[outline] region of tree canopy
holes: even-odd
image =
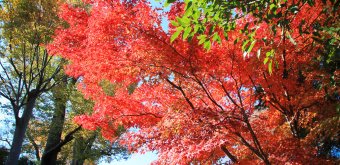
[[[0,164],[4,164],[6,159],[6,164],[12,165],[25,163],[50,164],[70,162],[74,164],[83,164],[89,162],[97,162],[101,158],[113,158],[115,154],[120,153],[122,158],[126,158],[128,154],[125,149],[118,145],[118,143],[112,143],[100,137],[98,131],[80,131],[81,127],[73,122],[72,117],[75,114],[82,114],[92,108],[92,104],[85,100],[82,95],[75,91],[76,80],[65,75],[62,68],[67,61],[59,57],[50,55],[46,49],[46,45],[52,40],[52,36],[56,27],[65,26],[64,22],[58,18],[58,12],[59,4],[65,1],[51,0],[5,0],[0,2],[0,82],[1,118],[4,118],[2,113],[9,114],[8,121],[6,129],[11,130],[11,132],[3,132],[6,130],[1,130],[1,141],[8,143],[4,146],[1,145]],[[77,143],[72,142],[73,139],[77,139]],[[82,111],[78,110],[82,105]],[[0,120],[1,124],[5,121]],[[12,132],[12,125],[14,128]]]
[[[326,61],[327,57],[339,57],[339,10],[334,10],[339,3],[334,1],[236,1],[217,1],[189,1],[172,3],[170,12],[160,14],[151,8],[149,3],[142,0],[126,1],[104,0],[84,0],[85,5],[79,6],[64,4],[61,8],[60,17],[68,23],[69,27],[57,29],[53,43],[48,46],[51,53],[60,55],[70,61],[66,73],[81,80],[78,89],[84,93],[85,97],[93,100],[95,104],[92,114],[78,116],[74,120],[87,129],[94,130],[100,128],[103,136],[113,141],[118,137],[116,131],[122,126],[126,128],[137,127],[139,131],[133,131],[125,134],[122,143],[128,145],[132,151],[156,150],[159,154],[158,164],[217,163],[227,156],[232,163],[251,163],[278,164],[288,162],[295,164],[319,163],[331,164],[337,161],[331,157],[330,150],[335,147],[339,147],[339,92],[338,85],[339,79],[338,60]],[[160,25],[164,15],[173,21],[167,34]]]

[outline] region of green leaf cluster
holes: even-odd
[[[249,15],[255,16],[254,23],[255,25],[262,22],[266,22],[271,28],[273,34],[276,35],[277,31],[277,28],[283,28],[288,33],[284,33],[289,41],[295,45],[297,45],[296,41],[291,36],[289,32],[292,30],[290,26],[290,20],[285,16],[290,15],[295,15],[300,12],[300,7],[304,5],[314,6],[316,2],[313,0],[302,0],[289,4],[287,0],[258,0],[248,1],[230,0],[226,1],[208,0],[184,0],[185,6],[185,13],[181,16],[176,18],[176,20],[171,20],[171,24],[176,27],[176,32],[171,37],[171,42],[177,39],[182,34],[182,39],[190,41],[195,35],[199,41],[199,44],[202,44],[205,49],[209,50],[213,42],[221,43],[221,39],[220,36],[215,29],[223,29],[224,33],[223,34],[224,38],[228,39],[228,32],[235,29],[237,20]],[[256,42],[253,37],[256,33],[256,30],[248,30],[248,24],[239,32],[249,37],[243,41],[242,48],[245,55],[249,54],[252,50]],[[339,9],[339,2],[335,0],[323,0],[323,4],[331,4],[329,8],[324,8],[325,13],[329,12],[336,13]],[[305,20],[301,20],[299,28],[300,34],[311,33],[303,27],[306,23]],[[336,33],[338,26],[334,27],[328,28],[328,32],[332,34]],[[260,47],[257,51],[258,58],[261,53]],[[172,3],[176,0],[168,0],[167,3]],[[338,40],[334,38],[331,42],[335,42]],[[238,43],[238,39],[233,42]],[[273,19],[277,20],[274,23]],[[322,24],[327,24],[327,21]],[[241,12],[235,12],[237,11],[243,11]]]

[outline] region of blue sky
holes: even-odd
[[[157,158],[157,154],[154,152],[148,152],[144,154],[132,154],[130,158],[126,160],[114,161],[113,161],[109,163],[101,162],[100,165],[147,165],[151,164],[151,162],[155,161]]]

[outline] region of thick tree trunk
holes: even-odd
[[[85,144],[84,144],[85,139],[82,137],[77,137],[73,144],[73,157],[71,165],[83,165],[85,159],[84,158],[83,151],[82,151],[84,147]]]
[[[23,142],[25,137],[25,133],[28,126],[29,121],[32,115],[33,109],[35,105],[36,100],[38,96],[36,91],[34,90],[28,94],[28,99],[27,104],[23,112],[23,114],[21,118],[18,117],[16,120],[16,123],[14,135],[12,142],[12,144],[8,158],[6,162],[6,165],[17,165],[21,151]],[[20,114],[15,114],[18,115]]]
[[[52,90],[54,101],[55,109],[51,124],[49,130],[48,138],[47,141],[41,161],[41,165],[47,165],[56,164],[57,162],[57,156],[60,151],[60,148],[56,150],[57,149],[52,149],[56,146],[61,142],[61,137],[63,129],[65,118],[66,104],[68,99],[65,95],[64,91],[66,88],[67,84],[67,80],[66,76],[65,76],[62,82],[55,89],[57,90]]]
[[[47,154],[45,153],[60,143],[62,134],[65,117],[65,103],[64,105],[57,108],[56,109],[53,116],[52,122],[50,127],[47,141],[46,146],[44,150],[44,153],[41,160],[41,165],[56,164],[57,158],[57,156],[60,151],[61,150],[54,150],[50,152]]]
[[[20,124],[16,126],[15,129],[14,135],[11,147],[10,152],[7,159],[6,164],[7,165],[14,165],[18,164],[18,161],[22,146],[23,141],[25,136],[25,128]]]
[[[78,137],[75,141],[73,145],[73,157],[71,165],[83,165],[85,161],[88,157],[94,142],[97,136],[97,133],[95,133],[87,139],[85,139],[82,137]]]

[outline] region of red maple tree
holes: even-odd
[[[277,27],[277,34],[273,33],[268,23],[254,24],[255,19],[249,15],[237,21],[236,30],[230,31],[228,40],[223,39],[221,44],[214,43],[209,51],[203,49],[196,38],[189,42],[178,39],[170,44],[170,35],[163,31],[160,25],[162,16],[152,9],[148,3],[142,0],[126,1],[102,0],[87,0],[88,9],[65,4],[61,9],[60,15],[70,26],[58,30],[52,44],[48,46],[52,54],[56,53],[71,61],[66,70],[68,74],[75,77],[82,77],[78,87],[87,97],[95,101],[95,106],[92,114],[79,116],[74,120],[88,129],[101,129],[104,137],[111,140],[116,138],[115,130],[120,126],[127,128],[138,127],[139,131],[126,133],[124,143],[130,146],[130,150],[156,150],[159,154],[159,159],[154,163],[163,164],[214,163],[227,156],[231,162],[245,164],[250,162],[281,164],[287,162],[294,164],[305,164],[310,162],[331,163],[331,159],[324,159],[317,156],[317,145],[313,144],[321,138],[317,133],[323,132],[329,137],[335,137],[339,128],[334,128],[325,133],[326,126],[321,124],[336,115],[334,100],[324,98],[329,94],[337,91],[337,86],[327,85],[321,90],[315,87],[316,83],[329,84],[329,76],[325,70],[320,69],[320,62],[313,60],[320,57],[318,51],[322,47],[315,44],[311,33],[299,33],[299,27],[311,31],[313,22],[324,19],[328,16],[321,12],[325,4],[318,2],[313,6],[306,5],[300,6],[300,13],[286,17],[290,22],[291,29]],[[252,51],[246,54],[241,50],[242,42],[233,42],[237,39],[242,40],[248,37],[238,32],[248,23],[248,29],[256,29],[256,43]],[[181,13],[182,5],[178,3],[172,6],[172,10],[167,14],[170,19]],[[267,65],[263,65],[263,60],[271,63],[273,72],[269,73]],[[257,56],[257,50],[261,50],[266,55]],[[175,30],[170,24],[170,34]],[[302,27],[300,23],[302,19],[306,22]],[[334,73],[338,81],[338,71]],[[328,125],[335,124],[331,119]]]

